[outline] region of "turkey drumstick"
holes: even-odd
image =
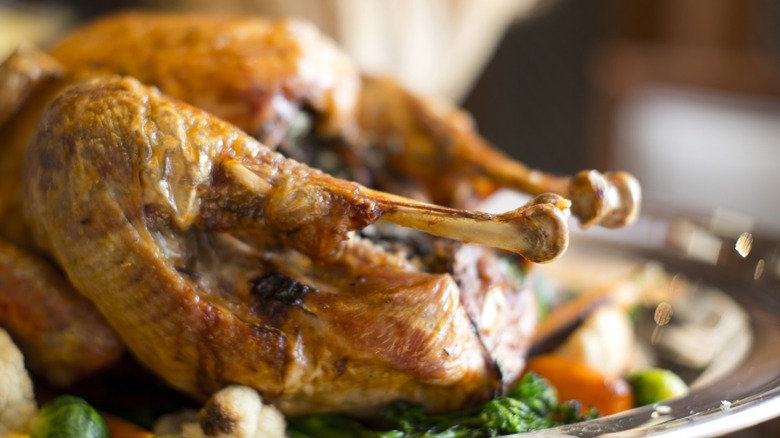
[[[369,142],[389,151],[388,161],[397,173],[419,177],[427,186],[442,187],[439,172],[453,172],[476,178],[485,178],[495,185],[516,189],[530,194],[557,193],[572,200],[572,213],[580,219],[581,226],[599,225],[612,228],[621,227],[633,222],[638,214],[641,200],[641,189],[635,178],[626,172],[608,172],[603,174],[593,170],[585,170],[572,177],[559,176],[532,169],[518,161],[511,159],[491,145],[476,132],[469,117],[464,113],[447,105],[422,99],[410,93],[390,79],[366,77],[363,82],[358,113],[361,129]],[[440,198],[436,202],[451,202]]]
[[[324,197],[336,195],[346,199],[359,199],[359,205],[371,205],[371,216],[406,227],[415,229],[435,235],[465,242],[473,242],[517,253],[534,262],[548,262],[561,255],[568,245],[568,232],[565,213],[570,203],[560,196],[552,194],[541,195],[531,200],[526,206],[498,215],[476,211],[461,210],[423,203],[410,199],[370,189],[351,183],[326,179],[319,181],[320,175],[313,176],[314,185],[297,177],[295,189],[282,191],[284,198],[275,194],[269,182],[257,174],[270,175],[262,168],[254,172],[248,167],[235,161],[228,161],[224,165],[228,173],[247,189],[257,194],[275,196],[274,200],[264,209],[269,218],[283,218],[278,226],[287,229],[295,228],[297,234],[302,224],[294,218],[318,221],[323,218],[310,215],[319,209],[311,201],[322,202]],[[322,256],[314,252],[308,252],[311,257]]]

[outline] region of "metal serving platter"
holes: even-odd
[[[710,217],[698,217],[643,216],[637,224],[623,231],[599,231],[575,232],[570,249],[591,256],[613,258],[617,260],[636,259],[660,263],[666,272],[686,277],[694,289],[687,300],[677,304],[674,317],[690,318],[700,314],[704,329],[694,330],[691,338],[679,338],[681,349],[699,348],[711,354],[704,367],[687,375],[692,390],[687,396],[655,406],[645,406],[594,420],[529,434],[522,436],[653,436],[672,437],[719,436],[749,427],[780,416],[780,246],[777,239],[744,228],[747,222],[717,214]],[[664,366],[691,371],[690,364],[681,356],[667,353]],[[650,335],[639,335],[640,342],[648,342]],[[719,335],[716,331],[730,324],[730,329]],[[713,299],[724,306],[712,306]]]

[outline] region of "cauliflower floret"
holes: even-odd
[[[620,376],[626,372],[631,364],[634,351],[635,340],[632,323],[624,310],[617,306],[611,305],[606,305],[595,310],[574,333],[570,335],[561,347],[557,350],[556,354],[588,364],[592,368],[600,370],[607,375]]]
[[[24,366],[24,359],[22,354],[15,345],[6,331],[0,328],[0,436],[8,436],[14,433],[23,433],[27,431],[30,421],[37,411],[37,405],[34,398],[32,382]]]
[[[225,388],[213,395],[195,417],[194,412],[183,412],[174,416],[168,416],[160,420],[154,429],[157,434],[180,434],[185,438],[205,438],[209,437],[228,438],[285,438],[286,424],[283,414],[274,407],[263,403],[257,391],[246,386],[234,385]]]

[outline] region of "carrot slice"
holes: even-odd
[[[108,426],[111,438],[155,438],[154,434],[136,425],[121,418],[105,413],[101,413]]]
[[[529,361],[526,370],[532,371],[548,380],[557,390],[560,401],[579,400],[582,404],[584,410],[591,406],[595,407],[601,415],[610,415],[633,407],[633,400],[631,386],[621,378],[608,376],[578,361],[554,355],[542,355],[533,358]]]

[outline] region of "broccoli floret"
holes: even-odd
[[[558,398],[557,391],[547,380],[532,372],[528,372],[522,378],[519,383],[509,391],[508,396],[514,398],[525,401],[534,412],[541,416],[548,415],[558,404]]]
[[[359,422],[342,415],[318,415],[301,417],[290,421],[288,432],[292,438],[308,438],[336,436],[363,438],[472,438],[493,437],[506,434],[534,431],[593,418],[599,414],[591,410],[584,416],[580,416],[580,404],[576,402],[558,403],[557,393],[547,380],[533,373],[527,373],[521,380],[506,396],[497,398],[475,408],[444,415],[427,415],[420,406],[400,402],[392,404],[385,409],[380,421],[384,427],[374,430]]]
[[[364,438],[380,437],[377,433],[366,428],[360,423],[345,416],[333,414],[319,414],[293,418],[288,420],[288,435],[292,438],[309,438],[333,436]]]

